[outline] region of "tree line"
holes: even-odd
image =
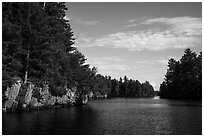
[[[45,81],[49,86],[52,95],[59,96],[66,94],[65,86],[70,88],[76,87],[78,94],[87,94],[92,91],[97,96],[105,95],[111,97],[132,97],[153,96],[153,89],[149,82],[141,83],[132,79],[128,80],[125,76],[124,81],[120,80],[112,79],[108,76],[103,76],[97,73],[96,67],[90,67],[90,65],[86,63],[86,58],[74,45],[75,40],[73,31],[72,31],[69,20],[65,19],[65,13],[67,9],[65,3],[61,2],[3,2],[2,5],[2,90],[4,95],[5,89],[15,83],[14,78],[17,77],[21,78],[24,84],[31,82],[40,87]]]
[[[100,97],[102,94],[103,98],[104,96],[111,97],[151,97],[155,96],[155,92],[151,84],[147,81],[143,82],[145,83],[140,83],[138,80],[128,79],[126,75],[122,80],[121,76],[119,80],[118,80],[114,78],[113,80],[110,76],[103,76],[99,74],[97,74],[91,81],[93,86],[91,90],[92,91],[93,91],[95,97]]]
[[[183,99],[202,99],[202,53],[201,51],[198,55],[194,52],[189,49],[186,49],[183,56],[178,61],[172,58],[170,60],[169,59],[167,72],[164,80],[160,86],[160,90],[159,94],[161,98]]]

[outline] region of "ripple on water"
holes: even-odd
[[[3,134],[44,134],[48,135],[55,134],[76,134],[81,135],[85,134],[96,135],[102,135],[106,134],[111,135],[138,135],[181,134],[202,134],[202,103],[197,101],[180,101],[176,100],[156,99],[150,99],[141,98],[137,99],[133,98],[113,98],[115,99],[110,99],[90,101],[87,106],[83,107],[76,107],[38,111],[34,112],[27,112],[19,114],[2,114],[2,128]]]

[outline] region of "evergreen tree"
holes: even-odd
[[[141,88],[141,84],[137,79],[135,82],[135,93],[136,91],[135,95],[136,97],[140,97],[142,92]]]
[[[3,33],[2,46],[2,50],[3,66],[2,70],[3,80],[2,84],[5,88],[12,84],[11,80],[14,76],[18,76],[22,78],[25,83],[29,80],[36,84],[41,83],[44,81],[49,83],[52,94],[57,95],[61,95],[65,93],[64,88],[66,86],[72,87],[73,86],[77,86],[80,90],[81,93],[83,90],[87,91],[90,84],[90,80],[94,73],[87,63],[85,64],[86,59],[76,48],[72,46],[74,43],[73,33],[70,26],[69,21],[64,19],[65,15],[66,8],[65,3],[59,2],[45,3],[39,2],[32,3],[28,2],[24,3],[17,3],[3,3],[2,6],[2,29]]]
[[[120,76],[119,83],[119,96],[122,97],[124,96],[124,88],[122,78]]]
[[[195,98],[196,99],[201,98],[202,86],[202,62],[202,53],[199,54],[201,55],[197,55],[194,51],[193,53],[190,49],[186,49],[183,56],[182,57],[179,61],[173,60],[175,59],[170,59],[168,63],[168,69],[164,80],[160,86],[160,93],[159,93],[162,98],[174,98],[181,99],[179,98],[186,99],[191,99]]]
[[[124,76],[123,88],[124,96],[127,96],[128,94],[128,80],[127,76]]]
[[[118,97],[119,95],[119,84],[117,80],[116,79],[112,79],[111,82],[112,82],[111,85],[112,83],[111,90],[111,97]]]
[[[154,95],[154,90],[151,84],[147,81],[144,82],[146,83],[142,83],[141,88],[141,89],[143,93],[143,97],[153,97]]]

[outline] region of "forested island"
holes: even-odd
[[[42,2],[28,3],[4,3],[2,5],[2,84],[3,110],[8,112],[13,111],[31,110],[35,109],[56,108],[71,105],[77,105],[86,104],[90,98],[132,97],[153,97],[158,92],[155,92],[152,86],[148,81],[141,83],[138,80],[128,79],[127,76],[122,77],[118,80],[109,76],[104,76],[97,73],[97,67],[91,67],[86,62],[86,58],[74,45],[75,40],[73,31],[72,31],[69,20],[65,19],[65,13],[67,9],[65,3],[59,2],[46,3]],[[198,55],[198,56],[188,48],[179,62],[173,59],[169,60],[168,69],[165,80],[161,85],[159,95],[163,98],[201,98],[202,86],[202,54]]]

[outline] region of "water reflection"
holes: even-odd
[[[201,102],[194,101],[190,102],[173,100],[153,99],[133,99],[115,98],[117,99],[99,100],[91,101],[87,106],[81,107],[73,107],[67,108],[46,110],[31,112],[26,112],[18,114],[2,114],[3,121],[3,134],[66,134],[81,135],[88,134],[92,135],[96,134],[121,135],[136,134],[134,135],[151,134],[201,134],[202,128],[202,107]]]

